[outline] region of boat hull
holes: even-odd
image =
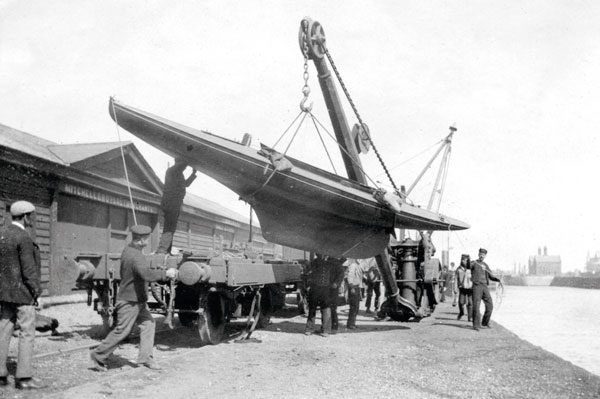
[[[258,150],[210,133],[193,129],[125,105],[111,99],[109,110],[112,118],[122,127],[146,142],[175,158],[184,158],[189,165],[220,182],[253,206],[259,219],[264,238],[272,242],[304,250],[338,256],[357,258],[366,258],[379,254],[389,241],[389,235],[395,227],[431,230],[446,230],[468,228],[464,223],[406,204],[402,205],[401,212],[395,213],[375,200],[373,196],[374,189],[287,157],[288,167],[282,168],[268,155],[273,153]]]

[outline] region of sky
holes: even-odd
[[[592,1],[481,2],[477,1],[181,1],[0,1],[0,123],[63,144],[132,141],[161,178],[172,159],[116,126],[108,114],[108,97],[185,125],[240,141],[245,132],[252,134],[254,144],[273,145],[300,111],[304,61],[298,45],[299,22],[307,15],[323,25],[330,53],[396,184],[410,186],[437,148],[436,144],[456,125],[447,180],[440,212],[470,223],[471,229],[456,233],[434,233],[437,250],[450,248],[450,259],[458,262],[461,252],[475,255],[479,247],[488,248],[488,263],[494,268],[512,271],[545,245],[551,255],[561,255],[564,272],[584,268],[587,255],[600,250],[597,165],[600,147],[597,131],[600,125],[600,3]],[[331,171],[328,159],[311,124],[303,124],[288,154]],[[203,175],[188,190],[247,216],[249,208],[234,193]],[[332,132],[313,64],[309,65],[310,100],[316,117]],[[426,207],[437,170],[435,163],[411,195],[411,200]],[[361,158],[368,175],[385,187],[390,185],[372,151]],[[344,165],[331,139],[327,144],[339,174]],[[356,121],[348,105],[345,112],[351,127]]]

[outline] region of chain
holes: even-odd
[[[359,122],[361,127],[366,130],[364,123],[352,99],[351,98],[349,93],[334,62],[327,48],[323,46],[324,51],[344,92]],[[399,190],[396,185],[391,176],[382,158],[372,140],[370,136],[367,137],[370,143],[391,184],[395,191],[400,195]]]
[[[303,74],[304,84],[302,90],[303,98],[300,103],[300,108],[302,112],[310,112],[312,108],[312,102],[309,106],[305,105],[308,99],[310,92],[310,88],[308,84],[309,77],[308,66],[308,46],[307,39],[309,32],[308,33],[309,26],[308,21],[304,20],[303,23],[302,44],[303,42],[302,51],[304,58],[304,69]]]

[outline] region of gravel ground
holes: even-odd
[[[388,321],[376,321],[360,312],[357,330],[340,332],[327,338],[303,335],[305,318],[297,315],[294,306],[279,313],[267,329],[255,332],[253,336],[261,341],[243,344],[233,343],[242,328],[242,323],[232,323],[227,329],[227,339],[217,346],[201,346],[195,329],[182,328],[157,333],[155,357],[166,368],[160,372],[139,368],[131,361],[136,358],[137,350],[135,338],[120,346],[111,359],[109,372],[101,373],[91,370],[87,350],[55,354],[61,351],[97,343],[100,331],[99,317],[83,303],[51,307],[41,313],[60,319],[62,336],[53,337],[48,333],[39,334],[36,340],[36,373],[48,387],[39,392],[19,392],[10,387],[0,389],[0,398],[52,398],[193,398],[208,397],[231,398],[261,398],[368,397],[459,398],[600,398],[600,378],[533,345],[521,340],[509,331],[494,323],[491,330],[473,331],[467,322],[455,320],[456,308],[441,303],[433,316],[416,323],[399,323]],[[340,307],[341,321],[345,322],[348,307]],[[164,329],[159,317],[158,330]]]

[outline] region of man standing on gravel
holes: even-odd
[[[357,259],[348,259],[347,264],[348,267],[347,272],[346,279],[348,287],[348,294],[349,310],[347,322],[347,329],[356,329],[356,319],[359,309],[361,297],[361,290],[363,282],[363,277],[364,269]]]
[[[37,303],[37,298],[41,295],[40,274],[40,262],[39,249],[25,229],[33,226],[35,207],[28,201],[17,201],[11,205],[10,210],[12,218],[12,224],[0,231],[0,386],[6,386],[8,373],[6,365],[10,342],[16,322],[20,326],[17,368],[15,378],[15,388],[20,389],[37,389],[42,387],[33,377],[32,361],[35,332],[35,307]]]
[[[106,361],[115,349],[130,333],[135,323],[139,322],[140,336],[139,353],[137,363],[153,370],[162,369],[153,358],[153,351],[155,331],[155,322],[147,306],[148,281],[156,280],[173,279],[177,277],[177,269],[170,268],[164,272],[162,276],[152,276],[149,270],[147,261],[142,251],[147,245],[151,231],[150,227],[139,225],[131,227],[132,241],[123,251],[121,257],[121,279],[116,306],[116,316],[117,324],[114,328],[96,349],[91,351],[90,355],[94,368],[99,371],[107,371]]]
[[[477,331],[481,328],[491,328],[489,325],[493,309],[493,302],[488,288],[489,280],[497,281],[501,284],[501,280],[493,275],[490,268],[484,261],[487,254],[487,249],[481,248],[478,255],[478,260],[471,262],[471,269],[473,284],[473,328]],[[485,306],[485,312],[482,319],[480,313],[480,303],[483,299]]]
[[[456,278],[455,278],[459,296],[458,302],[459,312],[456,320],[460,320],[465,314],[465,305],[466,305],[468,321],[470,322],[472,318],[472,309],[473,305],[472,292],[472,281],[470,269],[470,256],[467,254],[462,254],[460,264],[455,273]]]
[[[330,257],[328,261],[330,273],[330,282],[329,295],[331,318],[331,334],[337,334],[339,325],[337,310],[339,292],[339,288],[344,279],[345,270],[343,266],[345,259],[341,258],[341,259]]]
[[[307,321],[305,329],[305,335],[310,335],[314,333],[315,327],[316,309],[320,306],[321,312],[321,335],[326,338],[331,330],[331,316],[330,301],[331,271],[329,267],[329,263],[326,256],[317,253],[315,257],[311,262],[309,266],[307,275],[308,289],[308,312]]]

